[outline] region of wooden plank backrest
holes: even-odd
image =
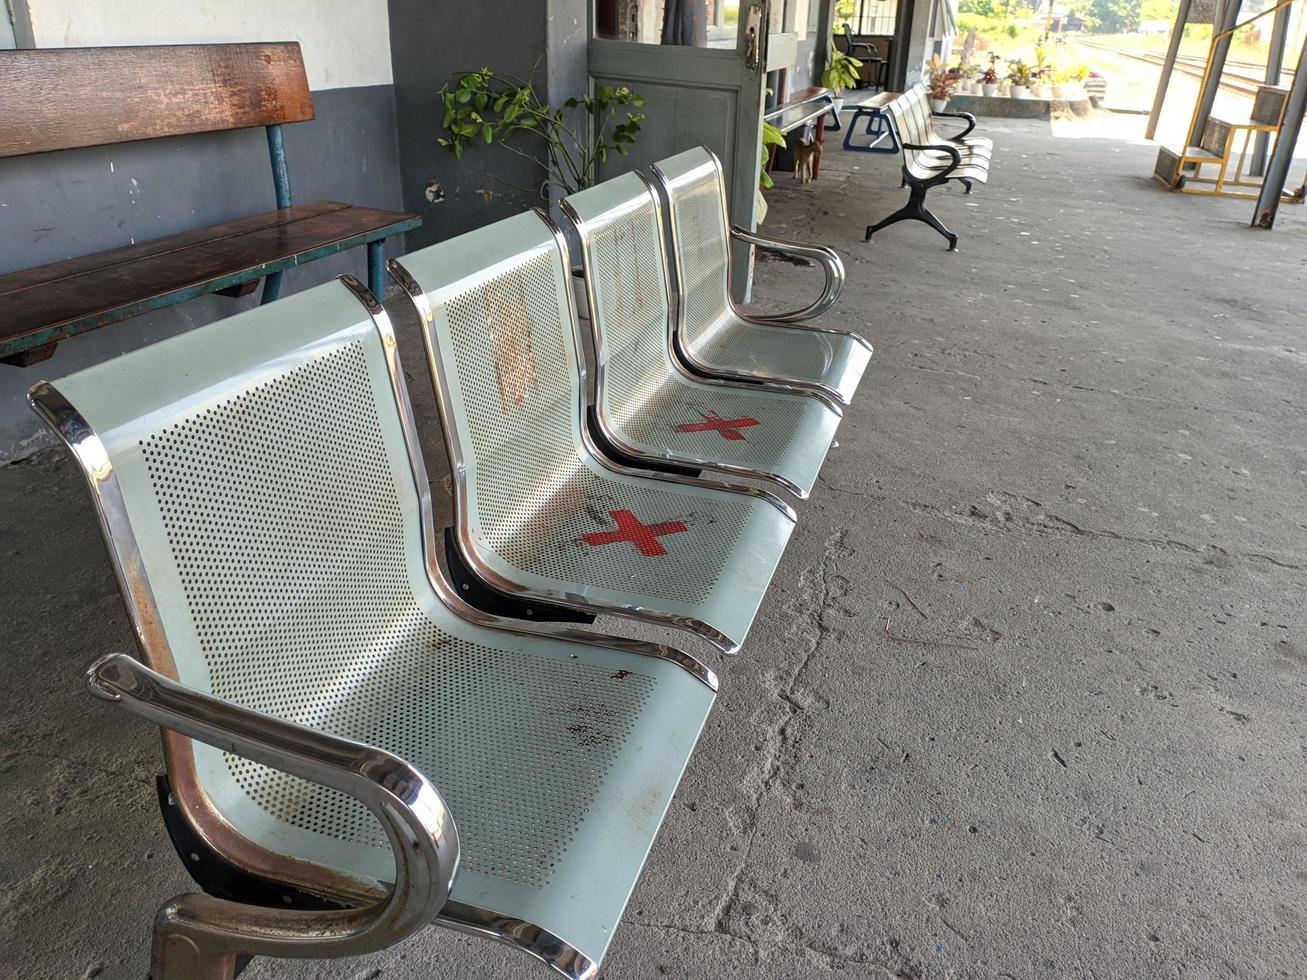
[[[299,43],[293,42],[262,43],[111,47],[0,51],[0,157],[4,157],[178,135],[304,121],[315,117]]]

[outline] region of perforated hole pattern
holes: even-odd
[[[579,376],[575,357],[564,341],[573,324],[564,321],[558,293],[563,270],[556,251],[527,254],[517,264],[453,296],[444,303],[454,350],[440,355],[457,370],[463,398],[453,420],[465,451],[475,454],[476,474],[469,477],[469,493],[486,546],[511,566],[557,581],[566,591],[589,585],[630,594],[636,601],[656,600],[701,603],[710,595],[749,519],[748,500],[725,495],[702,497],[662,489],[653,483],[632,484],[605,478],[583,465],[579,426]],[[582,536],[616,528],[611,513],[624,508],[646,524],[679,520],[690,530],[661,539],[668,554],[651,559],[626,542],[591,547]],[[530,344],[534,376],[522,399],[504,399],[494,377],[497,338],[514,337],[519,351]]]
[[[726,304],[726,244],[728,231],[723,219],[722,205],[724,190],[715,170],[691,183],[671,192],[673,219],[677,226],[678,274],[683,285],[685,309],[682,342],[696,361],[709,368],[731,371],[755,372],[775,378],[817,382],[824,380],[836,353],[832,342],[821,334],[796,330],[759,330],[736,317]]]
[[[419,767],[444,795],[461,833],[463,867],[537,887],[547,883],[657,683],[639,672],[616,678],[605,668],[504,650],[459,639],[430,620],[415,596],[406,565],[406,549],[419,546],[419,529],[405,524],[394,471],[384,448],[377,404],[360,344],[352,343],[161,429],[140,443],[214,695],[289,720],[387,748]],[[345,796],[229,754],[225,762],[239,786],[276,819],[335,840],[388,848],[380,827],[364,807]],[[184,680],[186,650],[175,649]]]
[[[714,171],[671,192],[671,211],[676,230],[677,269],[684,308],[681,342],[697,357],[700,345],[712,338],[728,319],[727,292],[728,230],[722,211],[723,189]]]
[[[588,233],[596,299],[595,322],[605,337],[608,357],[603,396],[608,420],[630,444],[668,450],[677,455],[770,467],[780,466],[802,423],[805,405],[802,401],[761,399],[729,388],[698,385],[682,380],[670,363],[667,345],[668,311],[657,213],[651,200],[647,205],[597,225]],[[717,430],[681,431],[680,424],[699,424],[713,416],[729,420],[746,419],[758,422],[734,431],[739,439],[727,439]]]

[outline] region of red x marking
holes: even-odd
[[[705,421],[700,423],[687,423],[677,426],[678,430],[684,432],[694,432],[717,431],[725,440],[743,441],[745,437],[737,429],[759,425],[758,419],[748,417],[733,419],[725,419],[714,412],[702,413]]]
[[[588,545],[597,546],[626,541],[632,543],[641,554],[648,557],[665,555],[667,552],[658,539],[660,536],[686,532],[688,528],[680,521],[671,521],[648,525],[643,524],[630,510],[620,509],[609,513],[619,527],[615,531],[595,532],[585,534],[582,538]]]

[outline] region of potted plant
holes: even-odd
[[[564,195],[592,186],[598,179],[598,167],[613,151],[624,156],[639,133],[645,113],[634,111],[645,104],[642,97],[627,87],[597,86],[594,94],[566,100],[558,109],[540,100],[530,81],[484,69],[454,74],[439,93],[444,110],[443,127],[448,135],[437,140],[458,158],[472,145],[497,143],[543,170],[541,182],[537,187],[517,189],[532,191],[547,199],[551,185]],[[513,144],[522,133],[544,141],[545,159]],[[584,109],[588,125],[575,126],[571,114],[578,109]]]
[[[967,94],[976,94],[976,80],[979,67],[969,62],[961,62],[954,71],[959,78],[958,91]]]
[[[1018,99],[1028,98],[1030,86],[1033,74],[1033,67],[1025,63],[1019,58],[1008,63],[1009,70],[1008,79],[1011,83],[1011,97]]]
[[[1035,65],[1031,81],[1031,95],[1038,99],[1046,99],[1049,94],[1048,90],[1053,70],[1049,49],[1043,45],[1036,45],[1035,50]]]
[[[1070,84],[1073,80],[1073,76],[1070,69],[1058,69],[1053,72],[1052,78],[1051,95],[1054,100],[1066,100],[1068,89]]]
[[[1068,95],[1072,98],[1084,98],[1084,83],[1091,73],[1088,64],[1080,63],[1068,69],[1069,80]]]
[[[936,52],[927,64],[928,80],[928,97],[933,112],[943,112],[957,80],[953,73]]]
[[[980,77],[981,92],[984,97],[994,97],[999,87],[998,58],[997,54],[991,54],[989,66]]]
[[[820,76],[822,86],[832,90],[832,109],[838,120],[838,115],[844,104],[843,90],[857,87],[860,78],[859,71],[863,64],[860,60],[852,57],[834,47],[833,42],[828,50],[827,66]]]

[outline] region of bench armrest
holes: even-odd
[[[834,250],[827,247],[800,243],[774,238],[747,231],[737,226],[732,226],[730,233],[733,239],[775,252],[815,261],[821,265],[825,274],[825,282],[822,292],[816,301],[804,308],[781,314],[771,314],[759,318],[774,323],[794,323],[813,318],[831,307],[837,299],[844,285],[845,273],[842,261]]]
[[[932,112],[932,116],[939,117],[946,117],[962,119],[967,122],[967,127],[962,131],[948,138],[954,141],[961,139],[970,133],[976,127],[976,117],[972,114],[968,112]]]
[[[961,165],[961,155],[958,149],[950,143],[934,144],[925,144],[905,143],[901,145],[906,150],[922,151],[933,150],[946,152],[951,156],[952,161],[948,168],[935,176],[940,177],[946,176]]]
[[[199,894],[182,895],[165,904],[156,915],[151,975],[154,980],[176,980],[223,975],[209,971],[237,953],[300,958],[356,955],[390,946],[432,922],[446,902],[458,864],[459,844],[456,827],[438,792],[419,771],[391,753],[254,711],[174,682],[123,654],[108,654],[89,667],[86,681],[92,693],[170,730],[346,794],[365,804],[384,827],[394,852],[396,879],[387,898],[367,907],[346,910],[308,911],[250,906]]]

